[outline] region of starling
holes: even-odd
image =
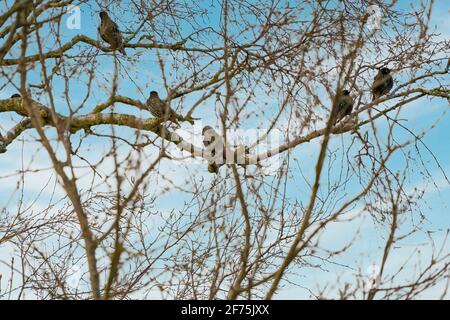
[[[147,105],[148,109],[154,117],[160,118],[165,117],[170,118],[175,112],[170,108],[166,102],[161,100],[159,97],[158,93],[155,91],[151,91],[150,94],[149,98],[147,100]]]
[[[212,173],[218,173],[218,169],[226,162],[226,150],[223,139],[220,136],[211,126],[206,126],[202,129],[203,141],[204,146],[208,148],[208,150],[206,155],[209,162],[208,165],[208,171]],[[217,164],[216,150],[220,150],[222,146],[222,162]],[[214,144],[213,149],[207,147],[212,144]]]
[[[374,79],[374,81],[372,87],[373,101],[386,94],[393,88],[393,79],[390,73],[390,69],[386,67],[382,67],[378,72]]]
[[[121,34],[116,23],[111,20],[108,15],[104,10],[100,12],[101,23],[98,29],[98,31],[102,39],[110,45],[113,50],[118,50],[124,55],[126,55]]]
[[[155,91],[151,91],[146,103],[148,109],[153,116],[157,118],[162,118],[173,121],[173,122],[178,123],[178,120],[183,121],[187,121],[193,124],[195,119],[190,116],[184,117],[178,114],[172,109],[170,107],[167,102],[160,99],[158,93]]]
[[[14,94],[10,97],[10,99],[17,98],[21,98],[21,95],[16,93]]]
[[[334,109],[333,119],[333,123],[334,125],[338,123],[340,121],[347,116],[351,114],[353,107],[353,100],[348,90],[343,90],[341,94],[336,97],[336,101],[337,105]]]
[[[215,130],[210,126],[205,126],[202,130],[203,139],[203,143],[205,147],[207,147],[212,143],[215,141],[215,137],[217,134]]]

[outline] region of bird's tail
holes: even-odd
[[[176,120],[182,121],[186,121],[190,123],[192,125],[194,125],[194,121],[197,120],[199,120],[199,118],[194,118],[190,115],[184,116],[180,116],[182,115],[177,114],[176,118],[178,119]]]
[[[124,46],[123,45],[120,49],[120,52],[125,56],[127,56]]]

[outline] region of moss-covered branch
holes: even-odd
[[[80,43],[84,43],[96,48],[104,52],[112,52],[113,50],[108,47],[103,46],[102,44],[95,40],[87,36],[83,35],[77,35],[68,42],[64,44],[59,48],[45,53],[41,56],[38,54],[27,56],[24,61],[27,63],[39,61],[43,58],[46,59],[54,58],[58,58],[62,57],[65,52],[73,48],[76,44]],[[209,52],[221,49],[220,48],[206,49],[192,48],[183,46],[179,43],[173,44],[164,44],[152,42],[153,43],[134,43],[136,44],[125,43],[125,48],[141,48],[150,49],[154,48],[172,50],[195,52]],[[19,63],[19,59],[5,59],[0,61],[0,65],[7,66],[17,65]]]

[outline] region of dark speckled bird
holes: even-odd
[[[203,143],[205,147],[207,147],[212,143],[215,141],[215,137],[217,134],[215,130],[210,126],[205,126],[202,130],[203,139]]]
[[[101,23],[98,29],[98,31],[102,39],[110,45],[113,50],[119,50],[123,55],[127,55],[124,48],[123,39],[117,24],[110,19],[107,12],[101,11],[100,13]]]
[[[155,91],[151,91],[150,94],[149,98],[147,100],[147,107],[150,112],[154,117],[159,118],[164,118],[168,120],[170,120],[176,123],[178,123],[178,119],[179,117],[170,107],[166,102],[160,99],[158,93]]]
[[[184,117],[178,114],[170,107],[166,101],[160,99],[159,94],[155,91],[151,91],[149,97],[146,102],[148,109],[153,116],[157,118],[163,118],[169,120],[173,122],[178,123],[178,121],[187,121],[193,124],[195,119],[190,116]]]
[[[349,91],[348,90],[344,90],[336,97],[336,101],[337,105],[335,109],[334,107],[333,123],[334,125],[338,123],[340,121],[347,116],[351,114],[353,107],[354,103]]]
[[[374,79],[374,81],[371,89],[372,89],[373,101],[386,94],[390,92],[390,91],[393,87],[393,79],[390,73],[390,69],[386,67],[382,67],[378,72]]]

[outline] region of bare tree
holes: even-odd
[[[434,298],[448,298],[450,252],[447,238],[449,227],[430,224],[426,199],[427,189],[450,185],[444,168],[424,138],[445,118],[448,106],[422,127],[409,125],[404,114],[419,107],[419,103],[439,106],[449,102],[450,42],[431,26],[434,1],[424,1],[405,6],[395,1],[245,1],[228,0],[204,2],[176,0],[128,1],[1,1],[0,20],[0,88],[6,93],[0,101],[0,165],[5,164],[0,173],[0,258],[1,266],[0,289],[1,298],[94,299],[166,298],[171,299],[271,299],[294,287],[314,298],[401,299],[420,298],[432,290]],[[374,77],[381,68],[390,68],[394,86],[372,96]],[[216,129],[214,144],[203,144],[202,127],[207,125]],[[99,30],[101,10],[117,25]],[[347,89],[352,103],[343,113],[340,93]],[[314,284],[314,275],[327,273],[334,276]],[[152,90],[159,94],[158,100],[148,99]],[[329,240],[341,235],[345,229],[345,241]],[[368,248],[361,259],[355,252]],[[375,259],[372,270],[366,259]],[[422,244],[411,249],[410,241]]]

